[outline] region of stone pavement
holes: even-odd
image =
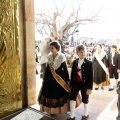
[[[87,120],[116,120],[117,114],[118,116],[117,104],[118,96],[116,92],[116,90],[110,91],[109,92],[107,87],[106,86],[104,90],[101,89],[97,90],[93,90],[92,94],[90,95],[89,108],[89,119]],[[83,113],[83,104],[82,104],[75,110],[75,114],[76,120],[81,120],[81,117]],[[66,120],[69,116],[69,112],[66,114],[54,115],[53,117],[57,120]],[[36,79],[37,91],[37,96],[38,94],[42,83],[42,79],[40,79],[39,75],[40,74],[36,75]],[[40,105],[36,104],[32,106],[34,108],[39,110],[39,106]]]

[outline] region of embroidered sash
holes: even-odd
[[[71,92],[70,88],[69,87],[65,82],[55,71],[53,67],[50,67],[51,72],[55,79],[67,92]]]
[[[55,71],[53,67],[50,67],[51,72],[54,77],[59,84],[68,92],[69,92],[70,94],[71,90],[67,84],[65,82]],[[82,99],[79,93],[78,94],[76,100],[76,108],[81,104],[82,100]],[[70,105],[69,104],[69,106],[70,106]]]

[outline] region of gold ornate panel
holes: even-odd
[[[21,108],[22,108],[22,102],[21,91],[21,87],[20,68],[20,62],[19,49],[19,45],[18,26],[18,18],[17,20],[18,14],[18,1],[16,0],[0,0],[0,118],[9,114]]]

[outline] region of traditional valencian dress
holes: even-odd
[[[100,54],[99,54],[97,50],[94,54],[93,61],[93,76],[94,86],[98,86],[96,87],[103,86],[108,86],[110,83],[108,75],[108,72],[106,68],[107,60],[107,58],[106,53],[103,49]]]
[[[38,99],[40,106],[40,111],[42,112],[46,112],[50,114],[58,114],[65,113],[69,110],[67,109],[68,107],[67,102],[69,97],[68,96],[68,92],[70,92],[70,90],[67,85],[67,81],[69,81],[69,76],[67,68],[66,59],[63,53],[58,53],[54,60],[53,57],[53,55],[49,55],[48,58],[48,63],[47,67],[43,81],[43,87],[42,85],[41,91],[39,95]],[[62,84],[66,84],[66,89],[62,88],[65,86]],[[62,82],[60,83],[59,83],[61,78],[62,78]]]

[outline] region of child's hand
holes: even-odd
[[[87,89],[86,94],[89,95],[93,92],[92,91],[91,89]]]

